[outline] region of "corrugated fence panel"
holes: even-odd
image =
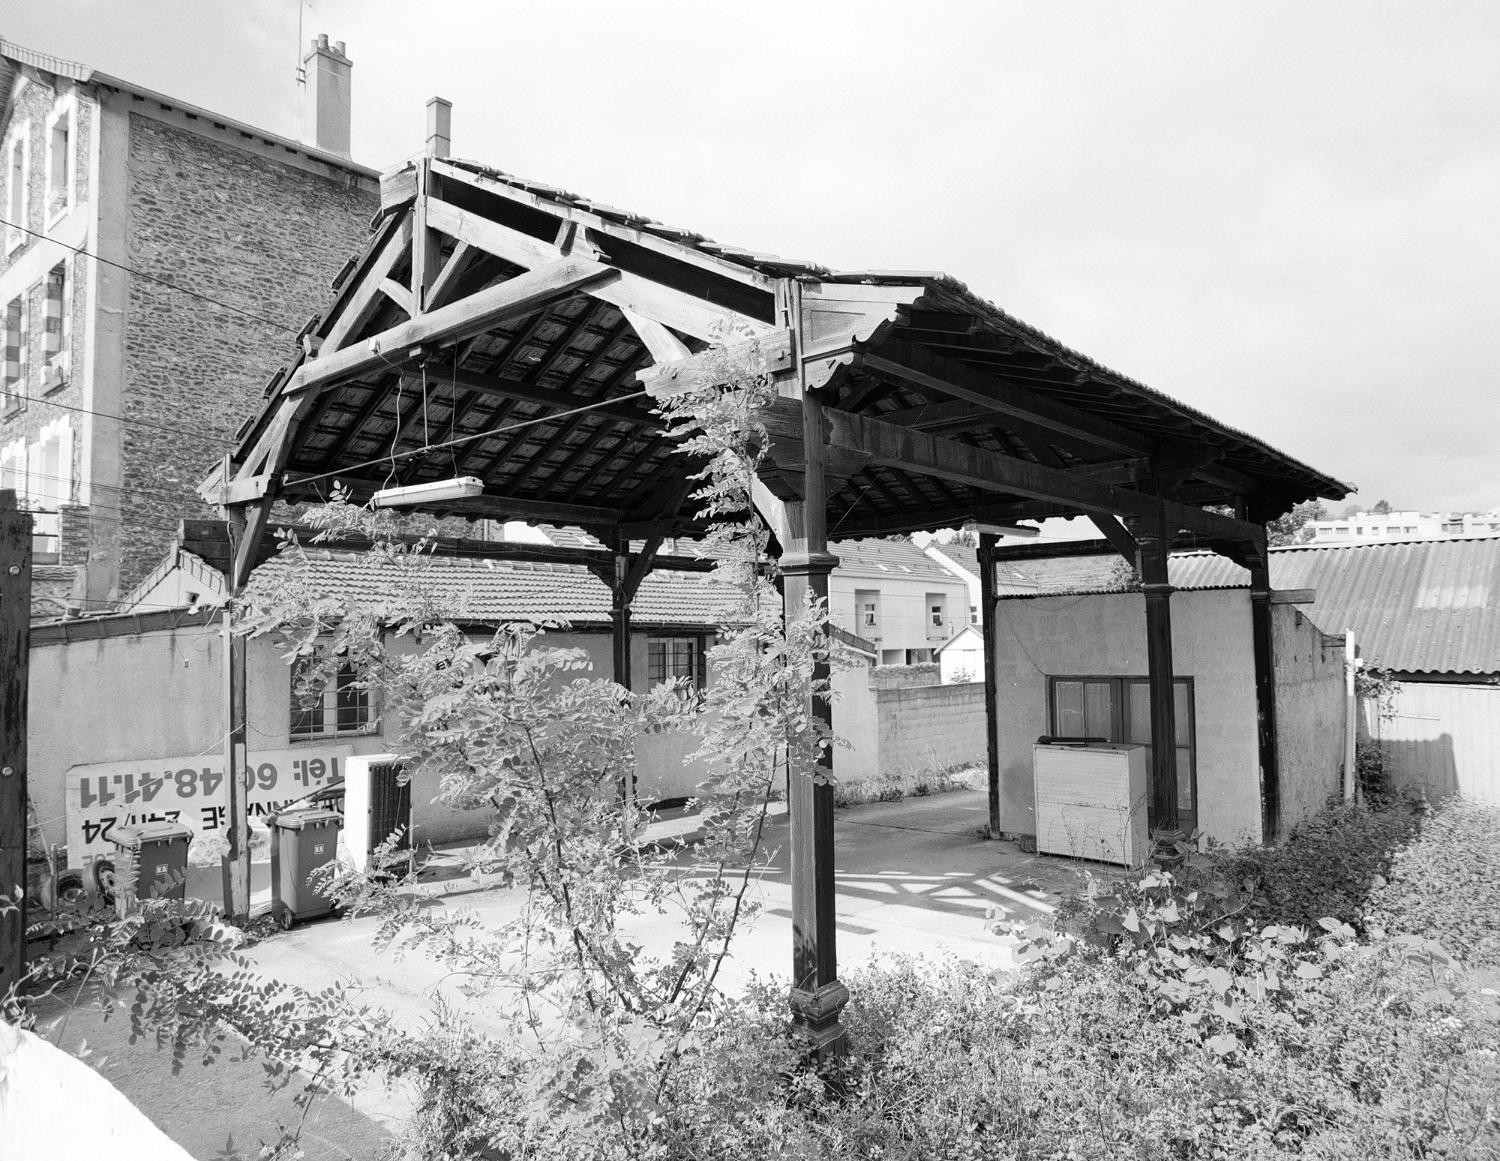
[[[1368,731],[1386,745],[1393,777],[1399,789],[1423,789],[1431,799],[1458,793],[1469,799],[1500,805],[1500,686],[1401,682],[1393,719],[1373,721],[1371,707],[1365,706]]]

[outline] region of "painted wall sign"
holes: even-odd
[[[77,765],[66,773],[65,798],[69,860],[76,867],[99,856],[114,857],[115,849],[110,837],[115,828],[162,821],[177,822],[193,830],[194,837],[216,835],[226,828],[227,798],[222,754]],[[343,775],[343,763],[353,750],[346,744],[250,753],[247,764],[247,811],[253,824]]]

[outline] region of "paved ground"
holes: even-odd
[[[1061,893],[1077,887],[1086,868],[1078,863],[1024,854],[1014,844],[980,839],[987,812],[983,792],[974,791],[848,808],[836,816],[840,964],[857,966],[882,953],[950,954],[1003,968],[1011,964],[1004,944],[985,929],[988,917],[1023,919],[1048,914]],[[363,981],[368,1001],[419,1024],[439,993],[460,999],[454,983],[425,959],[376,953],[371,946],[372,920],[314,921],[261,941],[249,953],[266,974],[314,988],[352,977]],[[288,1106],[245,1099],[245,1087],[261,1085],[258,1064],[199,1067],[188,1081],[170,1078],[166,1061],[147,1050],[113,1045],[106,1075],[198,1157],[211,1157],[224,1146],[227,1107],[244,1108],[250,1123],[233,1130],[236,1142],[256,1139],[252,1126],[289,1120]],[[791,922],[786,819],[780,815],[768,827],[768,847],[775,852],[770,868],[752,887],[764,910],[752,929],[742,933],[720,979],[733,991],[753,973],[785,977],[790,974]],[[335,1102],[314,1113],[306,1143],[308,1161],[374,1155],[381,1130],[399,1133],[407,1105],[400,1095],[374,1088],[353,1098],[354,1110]],[[504,888],[478,887],[468,878],[452,878],[425,888],[434,907],[468,909],[491,924],[516,913],[517,898]],[[632,932],[645,947],[667,946],[676,929],[669,920],[651,919]],[[70,1048],[81,1030],[94,1044],[98,1030],[78,1028],[75,1015]],[[179,1127],[198,1123],[212,1127],[209,1133]],[[691,848],[683,848],[682,864],[692,868]],[[1088,865],[1093,874],[1110,875],[1111,868]]]

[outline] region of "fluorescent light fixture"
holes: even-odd
[[[970,521],[963,526],[964,530],[978,534],[1027,538],[1034,538],[1039,535],[1040,529],[1034,526],[1002,524],[986,522]]]
[[[483,482],[472,475],[414,485],[384,489],[375,492],[372,498],[372,505],[377,508],[415,506],[474,497],[483,494]]]

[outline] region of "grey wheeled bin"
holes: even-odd
[[[273,913],[283,929],[289,929],[297,920],[315,918],[329,914],[333,909],[332,899],[309,884],[308,879],[313,872],[335,860],[342,817],[337,811],[317,809],[283,811],[270,818],[271,873],[273,897]]]
[[[121,850],[115,865],[121,869],[128,864],[134,866],[134,875],[117,877],[116,908],[121,917],[130,914],[139,899],[152,898],[185,899],[187,859],[192,832],[187,826],[169,822],[149,822],[132,827],[116,828],[111,833],[112,842]]]

